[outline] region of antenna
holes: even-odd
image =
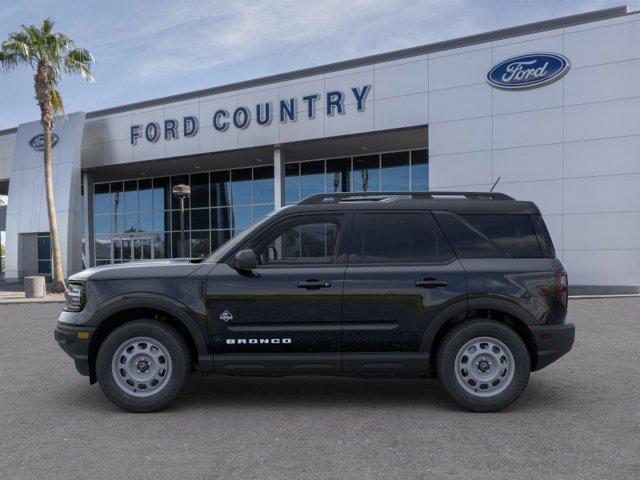
[[[494,189],[500,180],[502,178],[499,176],[491,188],[489,192],[493,192]]]

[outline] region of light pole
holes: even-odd
[[[181,258],[185,258],[185,242],[184,205],[185,200],[189,197],[191,192],[189,186],[184,184],[179,184],[172,187],[172,192],[175,197],[179,199],[180,203],[180,224],[181,237],[180,254]]]

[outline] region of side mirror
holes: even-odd
[[[237,252],[233,258],[229,261],[229,265],[233,268],[237,270],[243,270],[247,271],[254,270],[258,264],[257,257],[253,249],[244,249]]]

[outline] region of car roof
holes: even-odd
[[[534,202],[516,200],[502,193],[486,192],[430,192],[359,192],[318,194],[307,197],[296,204],[286,209],[287,214],[298,212],[331,211],[362,211],[373,210],[377,211],[414,210],[449,211],[462,214],[541,214]]]

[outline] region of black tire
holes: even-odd
[[[436,366],[439,379],[447,394],[457,403],[465,409],[476,412],[490,412],[500,410],[508,406],[518,398],[528,383],[531,367],[530,355],[525,344],[519,335],[511,328],[494,320],[482,319],[476,319],[463,322],[448,332],[443,340],[437,353]],[[499,385],[502,379],[498,379],[498,386],[489,388],[504,388],[504,390],[491,394],[494,396],[478,396],[489,394],[481,392],[473,380],[466,380],[464,376],[464,368],[460,368],[460,374],[456,376],[456,356],[467,343],[480,337],[488,337],[499,341],[509,349],[513,359],[513,375],[510,381],[505,381],[506,387]],[[470,393],[468,389],[475,389],[476,393]],[[469,385],[461,384],[465,379]],[[460,354],[463,362],[465,354]],[[497,362],[492,362],[490,369]]]
[[[180,393],[191,371],[191,363],[190,352],[185,340],[177,330],[169,325],[158,321],[142,319],[127,323],[115,329],[104,340],[99,349],[96,360],[96,374],[99,385],[106,396],[116,405],[128,411],[139,413],[156,411],[165,407]],[[163,387],[156,393],[146,397],[138,397],[125,391],[118,383],[112,370],[112,363],[119,347],[125,342],[136,337],[146,337],[160,342],[169,355],[171,368],[167,378],[163,380]]]

